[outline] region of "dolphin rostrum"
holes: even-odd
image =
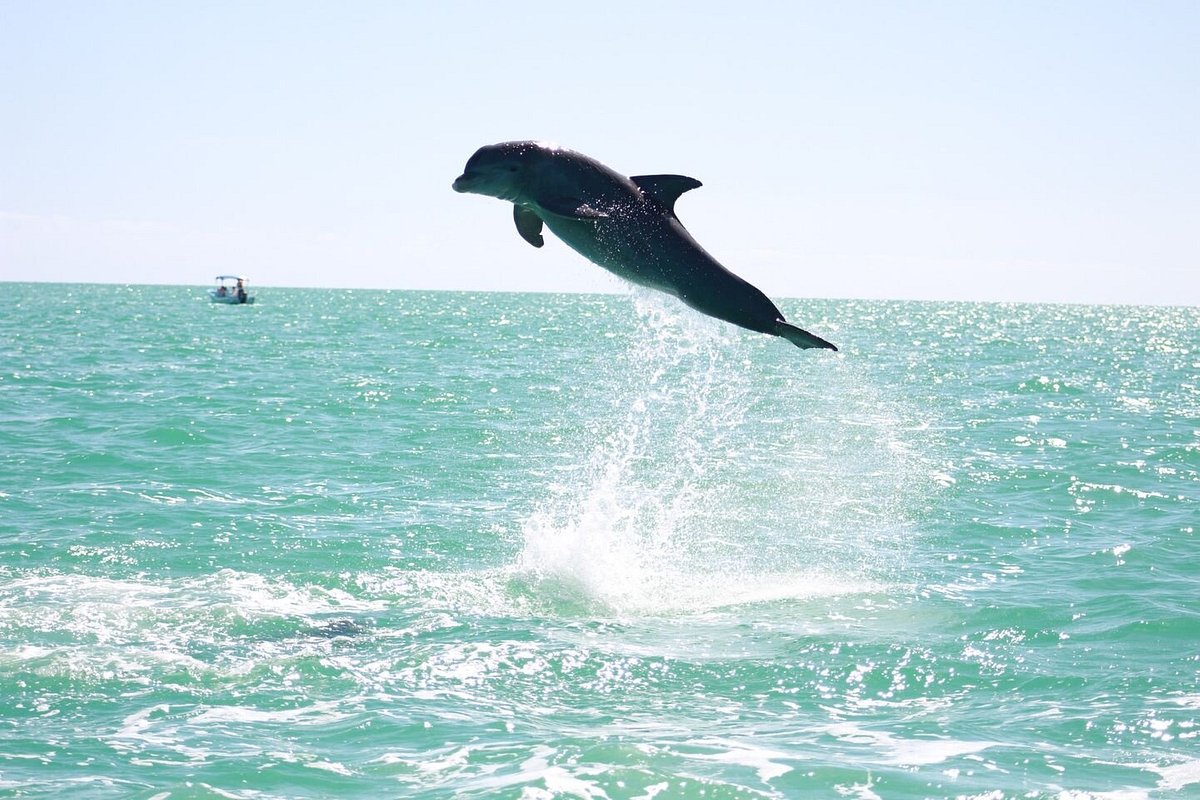
[[[543,223],[571,248],[602,267],[629,281],[671,294],[702,313],[754,331],[783,337],[799,347],[837,349],[832,343],[786,322],[781,312],[763,292],[723,267],[694,240],[677,218],[673,206],[681,194],[702,184],[695,179],[678,175],[623,176],[588,156],[554,145],[530,141],[514,141],[481,147],[468,161],[463,174],[452,185],[456,191],[486,195],[513,202],[516,227],[522,238],[535,247],[543,246]]]

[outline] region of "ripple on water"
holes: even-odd
[[[813,354],[680,313],[670,303],[634,298],[286,291],[249,309],[214,309],[173,288],[130,287],[111,298],[89,287],[38,294],[38,314],[11,305],[0,332],[19,330],[0,373],[0,714],[1,790],[36,796],[436,797],[1153,796],[1194,790],[1200,703],[1196,699],[1195,515],[1200,480],[1195,310],[804,301],[787,306],[788,315],[835,333],[843,354]],[[214,369],[214,358],[237,354],[244,369]]]

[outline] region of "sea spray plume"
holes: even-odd
[[[901,579],[910,533],[910,510],[920,503],[910,474],[919,474],[918,459],[897,440],[909,426],[905,409],[871,389],[868,377],[840,362],[830,377],[837,401],[798,375],[754,356],[766,343],[739,339],[713,321],[683,312],[654,293],[640,291],[633,294],[640,330],[598,378],[610,389],[574,411],[603,424],[582,431],[566,447],[581,454],[522,525],[522,551],[514,567],[518,581],[536,586],[539,595],[598,613],[649,615],[701,612],[727,606],[876,591]],[[760,388],[766,381],[777,389],[764,398]],[[789,397],[781,416],[780,396]]]
[[[635,304],[644,334],[635,337],[609,368],[604,383],[620,388],[607,397],[613,408],[597,409],[592,418],[610,421],[588,433],[580,448],[586,455],[569,481],[553,488],[552,496],[526,523],[519,569],[556,590],[611,612],[677,610],[698,604],[694,587],[703,586],[691,564],[709,532],[696,528],[711,494],[705,484],[713,454],[704,447],[741,423],[747,382],[725,379],[713,366],[722,347],[730,343],[713,322],[679,313],[648,293],[636,292]]]
[[[751,330],[784,338],[801,348],[837,349],[832,343],[786,322],[782,313],[763,292],[723,267],[694,240],[675,215],[674,204],[682,193],[701,185],[697,179],[676,175],[624,176],[587,156],[550,144],[520,140],[482,147],[468,160],[463,174],[452,183],[455,191],[490,196],[513,203],[515,225],[521,237],[534,247],[543,247],[543,224],[573,249],[600,266],[633,283],[671,294],[699,312]]]

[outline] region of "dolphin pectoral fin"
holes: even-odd
[[[675,201],[685,192],[702,186],[701,181],[687,176],[665,174],[663,175],[651,175],[633,176],[629,179],[634,183],[645,193],[651,197],[673,214]]]
[[[837,351],[837,347],[831,343],[817,336],[781,320],[777,320],[773,333],[786,339],[802,349],[821,348]]]
[[[550,196],[537,198],[537,205],[546,211],[557,216],[573,219],[595,220],[608,218],[609,214],[596,208],[577,198],[562,196]]]
[[[533,246],[539,248],[544,245],[544,239],[542,235],[543,221],[536,213],[525,207],[514,204],[514,219],[518,232],[523,239]]]

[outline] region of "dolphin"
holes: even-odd
[[[534,247],[543,247],[543,224],[571,248],[598,265],[631,282],[671,294],[702,313],[757,332],[783,337],[800,348],[838,349],[832,343],[786,322],[782,313],[762,291],[723,267],[694,240],[677,218],[673,206],[681,194],[702,184],[696,179],[679,175],[649,175],[626,177],[586,155],[551,144],[532,141],[514,141],[481,147],[467,162],[463,174],[452,183],[456,192],[486,195],[513,203],[515,225],[520,236]]]

